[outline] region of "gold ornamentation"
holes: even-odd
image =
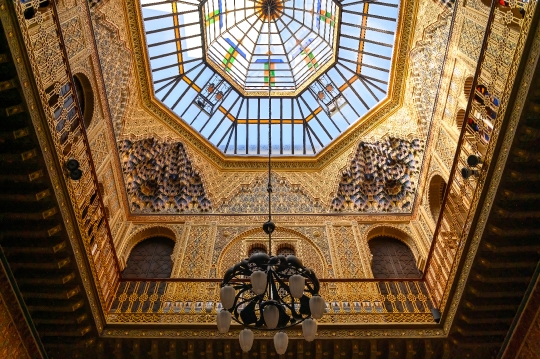
[[[406,212],[411,211],[415,196],[419,170],[418,161],[423,148],[421,141],[415,138],[411,141],[390,137],[384,140],[371,143],[361,142],[358,146],[356,153],[349,167],[342,172],[342,178],[336,196],[332,202],[332,209],[336,211],[383,212]]]

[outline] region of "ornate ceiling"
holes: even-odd
[[[271,145],[274,155],[292,156],[315,155],[362,119],[387,96],[399,13],[399,2],[395,0],[373,1],[291,0],[240,1],[222,0],[167,2],[143,0],[140,8],[144,30],[145,51],[148,56],[153,97],[167,108],[177,119],[198,133],[222,153],[229,155],[266,155]],[[270,145],[267,135],[269,123],[274,139]]]
[[[116,170],[124,181],[126,192],[122,193],[131,214],[231,213],[240,214],[262,213],[267,211],[255,202],[261,196],[254,187],[264,181],[265,157],[269,150],[267,134],[269,123],[272,129],[273,166],[280,189],[276,201],[282,203],[280,213],[342,214],[367,213],[388,213],[405,214],[414,212],[419,184],[429,169],[424,165],[426,149],[430,149],[429,130],[431,124],[417,113],[433,110],[433,88],[417,86],[420,82],[429,80],[430,86],[437,86],[443,64],[441,52],[449,38],[433,34],[437,30],[448,31],[448,14],[427,2],[417,6],[411,1],[391,2],[274,1],[266,12],[260,2],[222,0],[155,3],[127,0],[125,8],[103,6],[95,15],[95,28],[107,93],[117,100],[108,104],[114,112],[113,130],[120,161]],[[328,89],[337,90],[343,101],[333,113],[325,111],[318,95]],[[281,59],[288,67],[287,84],[283,83],[277,63],[268,62],[268,56]],[[426,62],[432,62],[428,79],[421,70]],[[220,102],[213,110],[204,106],[210,99]],[[373,82],[381,85],[379,96],[372,96],[376,89],[370,87]],[[418,23],[414,18],[422,5],[424,16]],[[310,48],[319,65],[315,66],[305,49]],[[259,59],[266,60],[268,66],[257,69]],[[336,13],[334,18],[321,12],[327,8]],[[325,51],[329,52],[328,62],[318,55]],[[124,11],[125,22],[115,16]],[[270,103],[265,83],[270,85]],[[270,23],[270,45],[268,41],[268,19]]]

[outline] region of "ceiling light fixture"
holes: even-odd
[[[278,330],[274,337],[274,344],[277,354],[282,355],[287,351],[288,337],[283,329],[302,323],[303,337],[308,341],[314,341],[317,329],[316,320],[322,318],[325,310],[325,301],[319,294],[320,284],[313,270],[304,267],[299,259],[292,255],[286,257],[282,255],[272,256],[272,234],[277,226],[272,222],[271,199],[272,188],[271,179],[271,157],[272,151],[271,120],[269,120],[268,129],[268,221],[263,224],[263,230],[268,236],[268,253],[255,253],[227,270],[221,283],[220,298],[224,309],[217,314],[217,324],[219,333],[227,333],[232,319],[246,328],[239,334],[240,346],[244,352],[248,352],[253,345],[254,335],[250,328],[261,330]],[[272,114],[271,90],[272,82],[272,71],[269,65],[265,72],[265,76],[268,81],[268,94],[270,119]],[[270,26],[271,16],[268,16],[268,62],[270,65]],[[272,13],[273,0],[267,0],[268,14]]]

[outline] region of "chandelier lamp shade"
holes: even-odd
[[[269,253],[255,253],[231,267],[225,273],[221,284],[220,297],[223,308],[217,315],[217,324],[219,333],[227,333],[232,320],[246,328],[241,330],[239,336],[240,346],[245,353],[253,346],[254,334],[251,329],[262,330],[277,330],[274,339],[274,346],[278,356],[286,353],[289,339],[283,329],[302,323],[304,338],[308,341],[313,341],[316,335],[317,327],[316,319],[321,319],[325,310],[325,300],[319,296],[320,283],[313,270],[303,266],[302,261],[293,255],[272,255],[272,234],[277,227],[272,221],[272,190],[271,171],[272,133],[269,121],[268,134],[268,221],[263,224],[262,229],[268,236]],[[263,0],[264,7],[268,7],[267,14],[271,14],[277,0]],[[271,86],[269,81],[268,92],[270,119],[272,114]],[[270,56],[270,29],[268,35],[268,56]]]

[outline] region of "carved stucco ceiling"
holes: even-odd
[[[350,168],[352,159],[361,140],[374,143],[390,136],[398,137],[404,140],[415,138],[425,139],[425,131],[418,128],[417,115],[413,104],[403,101],[410,89],[411,79],[407,79],[407,52],[411,50],[409,39],[415,34],[416,39],[431,20],[426,20],[421,24],[412,22],[416,9],[410,2],[405,0],[401,4],[397,38],[388,90],[388,97],[376,106],[329,145],[311,158],[302,157],[278,156],[274,161],[274,166],[279,172],[280,181],[288,186],[300,186],[300,193],[315,204],[319,213],[327,213],[333,210],[331,205],[332,199],[339,195],[339,184],[342,179],[342,171]],[[149,74],[149,65],[144,46],[144,33],[141,14],[133,10],[138,9],[139,3],[128,0],[126,10],[126,21],[133,37],[133,41],[128,47],[133,51],[135,68],[130,83],[140,88],[141,93],[131,92],[128,96],[128,105],[119,130],[115,128],[117,138],[137,141],[146,138],[153,138],[170,143],[180,142],[184,145],[187,156],[193,164],[193,171],[202,178],[202,189],[206,194],[203,199],[212,203],[201,206],[217,212],[234,196],[240,196],[242,185],[258,183],[261,179],[260,171],[266,166],[266,161],[262,158],[253,157],[225,156],[189,126],[181,120],[153,96]],[[138,209],[133,213],[164,213],[162,209],[155,210],[148,207],[147,211]],[[410,208],[396,208],[397,210],[385,208],[385,212],[402,213],[410,211]],[[375,206],[367,211],[374,214],[379,211]],[[172,206],[165,213],[178,213]],[[415,173],[415,186],[421,180]],[[127,187],[133,185],[124,175]],[[414,200],[416,194],[411,194],[406,198]],[[235,169],[243,169],[241,177]],[[421,153],[418,159],[422,163],[424,157]],[[425,33],[421,38],[430,38]],[[193,205],[196,213],[198,205]],[[412,192],[416,192],[416,188],[412,188]],[[157,207],[163,206],[162,202]]]

